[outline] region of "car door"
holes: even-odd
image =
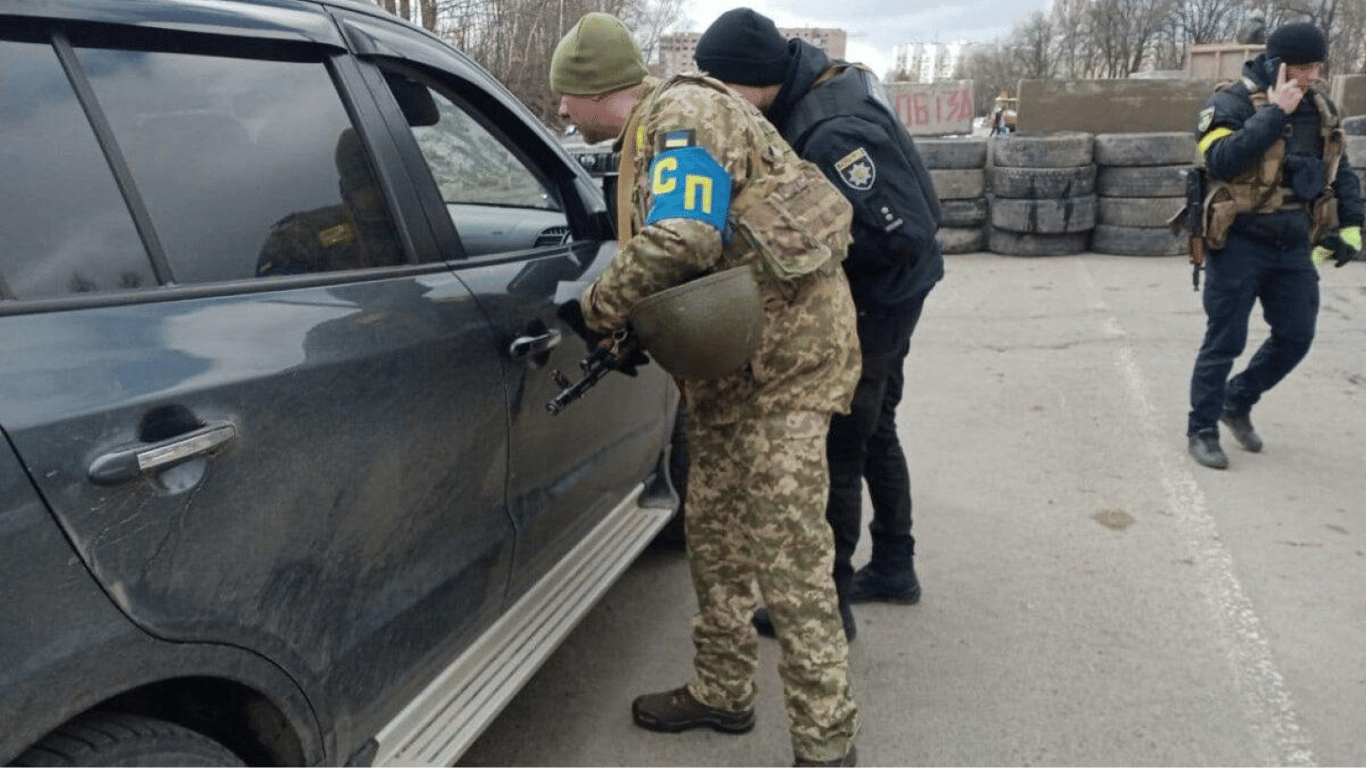
[[[509,600],[522,594],[649,476],[668,439],[676,386],[658,366],[645,366],[635,378],[613,373],[558,415],[551,415],[545,405],[561,391],[551,376],[555,370],[574,380],[589,349],[555,314],[559,305],[579,293],[609,263],[617,248],[610,240],[604,202],[591,179],[526,109],[484,74],[463,65],[453,50],[431,40],[399,36],[381,19],[343,13],[343,26],[371,69],[372,89],[394,96],[388,111],[395,135],[411,135],[408,157],[415,178],[430,177],[425,189],[434,230],[459,238],[447,250],[451,269],[479,300],[501,345],[527,345],[504,364],[510,424],[508,502],[518,537]],[[488,246],[490,232],[521,233],[520,240],[506,233],[496,247]]]
[[[513,526],[505,505],[509,448],[504,339],[490,327],[483,304],[443,262],[405,172],[364,88],[351,91],[355,68],[332,21],[315,5],[237,6],[169,1],[139,7],[137,28],[42,19],[43,3],[18,7],[33,16],[0,31],[0,149],[6,174],[0,215],[0,423],[72,544],[109,595],[132,620],[159,638],[249,647],[281,666],[305,689],[326,730],[343,749],[368,737],[501,610],[513,555]]]

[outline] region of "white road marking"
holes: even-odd
[[[1215,521],[1208,512],[1206,499],[1190,467],[1183,448],[1169,429],[1162,429],[1128,335],[1101,298],[1084,259],[1078,258],[1075,262],[1097,310],[1105,313],[1103,329],[1107,336],[1120,340],[1115,360],[1138,416],[1145,448],[1156,463],[1170,509],[1186,537],[1218,629],[1238,685],[1246,697],[1247,715],[1267,764],[1311,767],[1316,765],[1310,737],[1300,725],[1297,711],[1261,626],[1261,621],[1235,574],[1232,557],[1223,546]]]

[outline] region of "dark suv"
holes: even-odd
[[[559,392],[551,371],[577,376],[587,346],[556,317],[556,306],[601,271],[615,251],[605,200],[595,181],[544,126],[489,75],[439,39],[361,2],[188,0],[0,0],[0,591],[0,763],[143,764],[450,764],[670,517],[678,502],[666,469],[675,423],[676,387],[652,364],[632,378],[613,373],[558,416],[545,406]]]

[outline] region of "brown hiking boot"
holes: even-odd
[[[851,744],[848,751],[845,755],[828,761],[820,761],[804,758],[797,756],[794,762],[794,766],[857,766],[857,754],[856,747]]]
[[[640,696],[632,704],[633,721],[641,727],[649,730],[672,733],[699,727],[708,727],[720,732],[738,734],[750,731],[755,725],[755,712],[753,708],[734,712],[708,706],[696,700],[685,686],[673,690]]]

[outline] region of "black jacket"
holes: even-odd
[[[929,174],[903,125],[891,111],[875,78],[870,86],[861,71],[851,67],[813,90],[812,83],[833,62],[824,52],[809,43],[796,39],[789,41],[792,62],[785,81],[767,115],[800,156],[816,164],[850,201],[854,209],[853,242],[844,266],[859,313],[888,313],[922,298],[943,275],[943,257],[934,237],[940,222],[939,204]],[[814,124],[796,118],[813,107],[818,117]]]
[[[1265,54],[1261,54],[1244,65],[1243,77],[1257,87],[1251,89],[1241,80],[1213,94],[1204,104],[1197,139],[1220,127],[1232,130],[1232,134],[1216,141],[1204,155],[1208,171],[1215,178],[1229,180],[1255,165],[1277,140],[1287,135],[1287,156],[1298,150],[1321,156],[1323,151],[1318,111],[1311,98],[1304,98],[1293,115],[1287,115],[1273,104],[1256,110],[1250,96],[1252,91],[1266,90],[1275,76],[1267,70]],[[1230,230],[1246,237],[1272,242],[1285,247],[1303,243],[1309,235],[1309,219],[1307,213],[1299,211],[1281,211],[1269,214],[1240,214]],[[1339,203],[1340,226],[1360,226],[1364,219],[1359,180],[1352,170],[1349,158],[1344,154],[1332,184]]]

